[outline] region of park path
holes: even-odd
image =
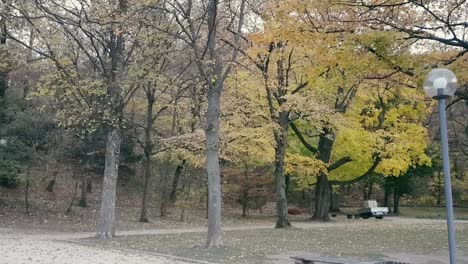
[[[86,264],[90,263],[97,264],[111,263],[116,264],[131,264],[135,263],[142,264],[186,264],[190,263],[209,264],[210,263],[164,255],[130,250],[120,250],[102,249],[97,247],[87,246],[83,243],[78,242],[77,239],[94,237],[95,232],[77,233],[64,233],[49,231],[0,228],[0,264],[24,264],[28,263],[59,264]],[[195,227],[197,228],[133,230],[116,232],[118,236],[173,234],[206,232],[206,227]],[[307,228],[350,225],[357,224],[363,224],[358,221],[352,222],[324,223],[300,222],[293,223],[294,227],[299,228]],[[223,231],[247,230],[268,229],[273,229],[273,224],[252,224],[248,225],[224,226]],[[431,220],[399,218],[381,220],[395,223],[414,224],[421,224],[422,222],[433,223],[441,223],[445,220]]]
[[[68,233],[40,230],[20,229],[0,228],[0,248],[2,251],[0,255],[0,264],[27,264],[31,263],[46,264],[106,264],[110,263],[117,264],[186,264],[190,263],[207,264],[213,264],[207,262],[199,261],[172,256],[129,250],[115,250],[103,249],[86,245],[77,241],[79,239],[94,237],[95,232]],[[206,232],[206,227],[195,227],[197,228],[133,230],[117,232],[117,236],[148,235],[189,233]],[[273,225],[241,225],[237,226],[227,226],[222,229],[228,231],[240,230],[269,229],[273,228]]]

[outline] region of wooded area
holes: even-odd
[[[128,192],[134,206],[140,208],[135,220],[148,222],[176,211],[181,222],[194,210],[206,210],[208,231],[206,247],[218,247],[224,244],[221,235],[222,216],[226,211],[239,209],[242,217],[275,204],[276,229],[291,226],[288,212],[311,213],[311,221],[330,221],[330,213],[342,207],[359,205],[362,200],[375,199],[398,215],[400,203],[411,206],[438,206],[444,203],[437,116],[434,102],[424,97],[422,82],[427,72],[436,67],[450,68],[457,76],[460,86],[448,106],[449,129],[455,206],[468,206],[468,184],[466,163],[468,155],[468,4],[465,0],[426,1],[374,0],[367,1],[249,0],[209,1],[179,0],[0,0],[0,205],[6,208],[14,203],[29,216],[31,210],[50,210],[40,207],[50,199],[64,199],[65,207],[55,209],[71,215],[75,206],[88,207],[90,194],[100,192],[100,209],[96,238],[105,239],[114,238],[119,188]],[[122,187],[129,181],[137,182],[135,191]]]

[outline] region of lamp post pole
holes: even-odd
[[[437,98],[439,111],[442,152],[445,192],[445,200],[447,215],[448,239],[449,244],[449,248],[450,264],[456,264],[456,252],[455,231],[452,196],[452,191],[450,170],[449,149],[447,132],[446,111],[446,99],[443,95],[439,98]]]
[[[442,159],[443,163],[445,199],[447,218],[448,239],[449,245],[449,250],[450,264],[456,264],[456,250],[455,229],[453,208],[451,178],[450,171],[449,149],[447,128],[446,115],[446,99],[454,95],[458,85],[456,75],[448,69],[440,68],[437,69],[431,70],[424,80],[423,88],[427,97],[438,100],[438,105],[440,120],[440,129],[442,152]]]

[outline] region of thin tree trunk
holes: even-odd
[[[384,188],[384,207],[387,207],[389,209],[389,213],[393,213],[392,212],[391,208],[392,209],[390,205],[390,201],[391,191],[392,189],[390,185],[390,180],[387,176],[385,179]]]
[[[208,108],[206,114],[206,126],[205,130],[206,140],[206,145],[208,184],[208,232],[206,246],[207,248],[214,247],[220,247],[223,243],[221,237],[221,213],[222,208],[221,185],[219,157],[219,136],[220,114],[220,96],[221,88],[218,92],[214,89],[210,89],[208,92]]]
[[[0,72],[0,98],[3,98],[5,95],[8,88],[8,72]],[[7,38],[7,32],[6,23],[5,19],[1,19],[0,22],[0,31],[1,29],[0,38],[0,45],[2,46],[6,46]]]
[[[339,197],[338,193],[334,193],[333,191],[333,187],[334,186],[330,185],[330,211],[333,212],[339,212],[339,205],[340,207],[339,201]]]
[[[73,194],[72,198],[70,202],[69,206],[66,211],[66,215],[69,215],[71,212],[73,205],[74,202],[76,198],[78,186],[78,181],[76,181]]]
[[[116,188],[117,182],[120,152],[121,138],[120,131],[116,128],[112,128],[108,133],[107,137],[105,159],[105,166],[102,190],[100,221],[96,237],[102,239],[114,238],[115,234],[114,222],[115,214]]]
[[[248,217],[247,216],[248,200],[248,190],[246,189],[245,188],[242,194],[241,200],[242,212],[242,218]]]
[[[144,182],[143,191],[142,204],[139,222],[149,222],[148,216],[147,213],[149,196],[151,187],[150,185],[151,169],[152,169],[151,162],[151,158],[149,155],[145,154],[144,167]]]
[[[87,178],[86,183],[87,183],[86,188],[88,193],[92,193],[92,180],[91,178]]]
[[[399,210],[399,205],[400,197],[399,186],[396,184],[395,183],[394,190],[394,205],[393,214],[395,215],[399,215],[400,211]]]
[[[145,155],[144,166],[144,182],[143,191],[142,204],[139,222],[149,222],[147,213],[148,207],[148,203],[152,186],[152,162],[151,157],[153,149],[152,135],[153,119],[153,114],[155,99],[155,92],[154,87],[148,86],[146,90],[147,108],[146,116],[145,133],[145,140],[144,151]]]
[[[78,205],[79,206],[85,208],[87,207],[87,197],[86,180],[86,176],[82,175],[81,184],[81,194],[80,199]]]
[[[30,164],[29,166],[28,164],[26,173],[25,188],[24,192],[25,208],[26,214],[29,215],[30,213],[29,207],[30,209],[29,197],[30,179]]]
[[[374,185],[373,181],[371,181],[368,186],[367,193],[367,200],[370,200],[373,192],[373,183]]]
[[[170,195],[170,199],[173,203],[174,202],[176,201],[177,193],[177,188],[179,183],[180,177],[185,166],[186,162],[186,160],[183,160],[182,163],[177,166],[172,183],[172,187]]]
[[[437,174],[438,181],[437,184],[437,205],[439,206],[441,205],[442,189],[442,175],[440,171],[438,171]]]

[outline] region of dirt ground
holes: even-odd
[[[274,230],[272,224],[254,224],[230,225],[224,227],[224,240],[227,247],[214,250],[205,250],[201,246],[205,237],[205,226],[191,227],[169,228],[120,231],[116,239],[104,242],[91,239],[93,232],[77,232],[67,233],[49,230],[29,228],[0,228],[0,245],[2,252],[0,263],[16,264],[25,263],[75,263],[80,264],[88,263],[147,264],[226,263],[293,263],[290,257],[305,254],[342,260],[363,262],[373,260],[389,260],[413,263],[448,263],[446,249],[445,224],[443,220],[396,218],[382,220],[349,220],[339,219],[332,223],[293,222],[294,228],[286,230]],[[458,264],[468,263],[468,221],[457,221]]]

